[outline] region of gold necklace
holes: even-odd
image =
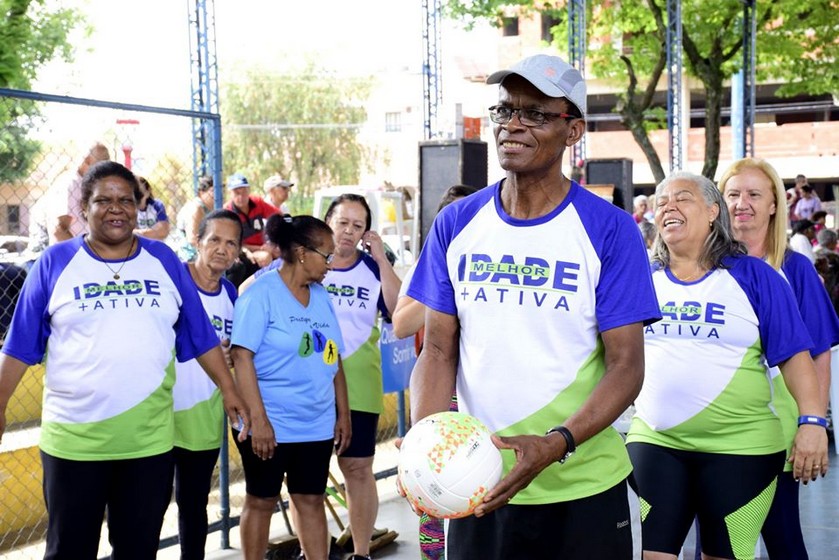
[[[704,274],[705,270],[699,265],[694,273],[687,277],[683,278],[676,274],[672,267],[670,269],[674,277],[680,281],[686,283],[694,280]]]
[[[92,244],[88,236],[86,236],[85,240],[87,244],[94,253],[113,274],[113,278],[118,281],[120,278],[119,272],[122,270],[133,251],[134,245],[136,241],[136,237],[132,236],[132,241],[127,254],[125,258],[117,270],[113,269],[98,252]]]

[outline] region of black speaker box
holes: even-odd
[[[440,199],[449,187],[460,184],[481,188],[487,186],[488,166],[488,152],[487,143],[479,140],[434,140],[419,142],[420,228],[421,240],[423,244],[436,214]]]
[[[585,180],[587,185],[597,185],[610,184],[614,186],[613,203],[631,213],[633,209],[633,202],[634,190],[632,170],[632,160],[627,158],[617,158],[613,159],[589,159],[585,165]]]

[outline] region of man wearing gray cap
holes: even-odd
[[[586,86],[580,73],[557,56],[535,55],[490,76],[486,83],[499,84],[498,103],[489,108],[500,165],[506,172],[504,179],[444,209],[435,219],[407,294],[427,306],[425,344],[411,378],[411,408],[413,421],[446,409],[456,387],[460,409],[482,420],[495,434],[495,443],[502,451],[505,475],[470,517],[451,520],[447,537],[447,559],[632,558],[634,545],[626,487],[631,468],[621,435],[610,426],[632,402],[641,388],[644,366],[643,325],[661,318],[651,281],[644,244],[632,216],[567,179],[562,168],[564,152],[585,134]]]
[[[290,189],[295,184],[283,178],[279,175],[271,175],[264,183],[264,190],[267,200],[284,214],[289,214],[290,212],[286,204],[290,193]]]

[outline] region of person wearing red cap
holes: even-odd
[[[237,287],[257,270],[269,264],[275,257],[271,247],[267,245],[263,233],[265,225],[269,217],[281,211],[260,197],[250,194],[250,184],[245,176],[239,172],[228,177],[227,188],[231,195],[231,200],[224,205],[224,209],[230,210],[238,214],[243,227],[243,236],[242,251],[238,262],[228,271],[228,277]]]

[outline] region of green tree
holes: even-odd
[[[57,7],[55,3],[44,0],[0,0],[0,12],[4,16],[0,21],[0,87],[28,90],[38,71],[44,64],[57,56],[69,62],[72,58],[73,50],[68,41],[69,32],[84,22],[81,16],[76,10]],[[30,101],[7,98],[0,98],[0,122],[4,123],[0,131],[0,182],[12,181],[26,175],[40,149],[40,143],[28,138],[28,132],[35,124],[39,113],[36,104]]]
[[[666,0],[621,0],[612,2],[588,2],[587,37],[597,39],[596,47],[589,39],[590,71],[622,88],[615,110],[646,155],[657,181],[665,176],[661,163],[649,140],[648,131],[666,126],[665,106],[655,97],[665,66]],[[836,0],[768,0],[756,2],[757,36],[757,80],[783,83],[777,95],[816,95],[839,92],[839,74],[835,71],[839,45],[839,27],[836,16],[839,4]],[[698,78],[703,85],[706,117],[704,175],[713,178],[719,162],[721,124],[726,80],[742,66],[742,22],[743,4],[741,0],[682,0],[683,48],[688,74]],[[466,19],[467,24],[480,19],[500,24],[505,15],[516,9],[523,14],[547,11],[543,3],[532,0],[448,0],[447,9],[453,17]],[[567,44],[567,21],[554,30],[554,44],[563,51]]]
[[[225,176],[238,171],[259,185],[270,175],[277,173],[296,181],[294,199],[310,196],[315,188],[326,185],[357,183],[367,155],[358,138],[358,133],[367,116],[363,105],[369,95],[371,79],[340,79],[309,63],[300,73],[279,75],[257,70],[249,70],[246,80],[222,86],[220,102],[223,124],[223,162]]]

